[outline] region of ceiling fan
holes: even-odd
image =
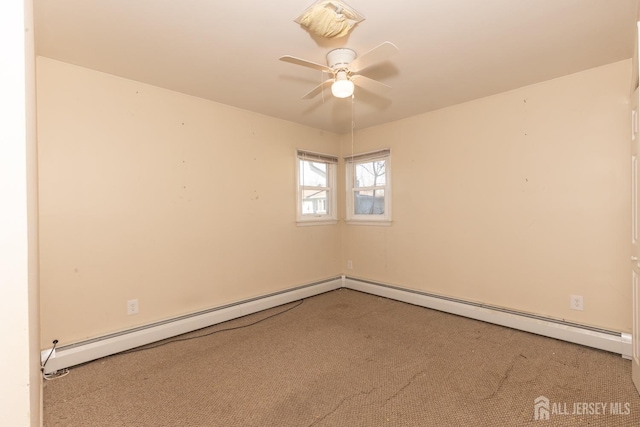
[[[399,50],[392,42],[385,42],[358,57],[354,50],[347,48],[340,48],[334,49],[327,53],[327,66],[288,55],[280,57],[281,61],[287,62],[330,73],[333,77],[326,80],[306,94],[302,99],[312,99],[326,87],[331,86],[332,93],[335,97],[344,98],[352,96],[355,84],[365,89],[379,93],[391,89],[389,86],[357,73],[387,59]]]

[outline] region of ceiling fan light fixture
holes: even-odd
[[[349,80],[338,80],[333,83],[331,87],[332,95],[338,98],[346,98],[352,95],[354,91],[354,84]]]
[[[338,98],[346,98],[354,94],[354,83],[350,80],[349,80],[345,71],[339,71],[336,75],[335,81],[333,83],[331,87],[332,95]]]

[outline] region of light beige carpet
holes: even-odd
[[[640,399],[631,381],[631,364],[621,356],[349,290],[342,289],[279,307],[192,333],[180,338],[209,334],[217,330],[241,326],[283,312],[251,326],[128,354],[113,356],[71,369],[68,376],[44,383],[44,423],[45,427],[152,426],[298,427],[369,426],[640,426]],[[549,420],[534,419],[534,400],[542,395],[549,400]],[[611,414],[612,407],[623,414]]]

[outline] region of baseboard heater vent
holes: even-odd
[[[416,305],[466,317],[570,342],[620,354],[625,358],[630,359],[632,353],[631,334],[602,329],[507,309],[423,292],[371,281],[349,277],[344,277],[343,286],[347,288]]]
[[[516,311],[423,292],[356,278],[341,276],[258,297],[131,329],[56,348],[46,364],[45,373],[50,373],[138,347],[261,311],[337,289],[342,287],[445,312],[562,340],[620,354],[626,358],[631,359],[631,338],[630,334],[591,327]],[[42,362],[46,359],[52,349],[42,350]]]
[[[293,288],[182,316],[68,345],[58,347],[46,363],[45,373],[51,373],[69,367],[84,363],[144,345],[193,331],[288,303],[313,296],[340,288],[343,281],[342,277],[336,277]],[[47,357],[52,349],[48,349],[41,352],[42,363]]]

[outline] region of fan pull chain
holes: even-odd
[[[354,157],[354,139],[355,117],[355,95],[352,94],[351,99],[352,99],[351,108],[351,156],[352,162]],[[352,178],[353,182],[351,187],[354,188],[356,180],[356,175],[355,164],[353,168]]]

